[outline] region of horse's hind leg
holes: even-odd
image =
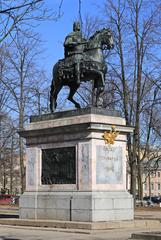
[[[53,112],[54,112],[57,106],[57,97],[62,87],[61,81],[58,85],[58,82],[57,85],[54,85],[52,81],[50,96],[50,111]],[[54,83],[56,82],[55,80]]]
[[[53,79],[52,81],[50,93],[50,111],[53,112],[54,112],[53,105],[53,101],[54,101],[53,98],[54,92]],[[54,103],[54,104],[55,104],[56,103]]]
[[[103,99],[101,95],[103,91],[103,88],[102,87],[98,88],[100,87],[97,88],[96,101],[96,107],[101,107],[102,109],[103,105]]]
[[[101,71],[100,73],[100,78],[96,79],[95,80],[95,84],[94,84],[97,90],[96,91],[96,99],[95,106],[98,107],[103,107],[103,100],[102,96],[101,96],[104,91],[105,84],[104,79],[104,75]]]
[[[68,95],[68,100],[72,102],[75,106],[77,108],[81,108],[80,104],[73,99],[73,97],[78,88],[79,88],[80,84],[77,84],[71,87],[70,88],[69,97]]]

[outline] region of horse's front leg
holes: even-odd
[[[73,99],[73,97],[78,88],[79,88],[80,84],[72,84],[74,85],[70,86],[70,90],[68,98],[69,102],[70,101],[74,104],[76,108],[81,108],[80,104]]]
[[[99,107],[103,107],[103,99],[101,95],[104,91],[105,86],[104,75],[101,71],[100,73],[100,80],[97,80],[97,84],[95,85],[97,85],[96,100],[96,106]]]
[[[92,106],[96,107],[97,103],[96,105],[97,101],[97,87],[95,85],[95,83],[92,89]]]

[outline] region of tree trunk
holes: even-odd
[[[138,178],[137,176],[138,184],[138,196],[140,200],[143,200],[143,189],[142,174],[142,168],[141,164],[140,149],[140,140],[139,142],[138,155],[137,159],[138,169]]]
[[[151,179],[150,170],[149,173],[148,183],[149,187],[149,195],[151,198]]]
[[[6,176],[6,170],[5,161],[3,164],[3,188],[5,192],[6,188],[6,179],[7,181]]]
[[[14,146],[13,139],[13,135],[12,137],[11,143],[11,147],[10,162],[10,193],[13,194],[13,144]]]
[[[20,136],[19,139],[19,150],[20,164],[20,170],[21,184],[21,193],[23,193],[25,189],[25,175],[24,160],[23,156],[24,154],[24,149],[23,140]]]
[[[121,78],[123,90],[123,99],[124,113],[126,121],[126,124],[129,125],[131,124],[129,116],[128,105],[128,91],[125,74],[124,56],[123,52],[122,41],[123,43],[122,39],[121,24],[120,13],[118,10],[118,23],[117,27],[118,33],[118,39],[119,53],[121,68]],[[134,157],[133,159],[131,140],[131,136],[132,135],[128,134],[127,138],[127,142],[129,161],[131,175],[130,188],[130,192],[133,196],[135,200],[136,190],[136,162]]]
[[[131,181],[130,188],[130,192],[133,196],[135,201],[136,197],[136,162],[134,156],[133,156],[130,161],[131,161]]]

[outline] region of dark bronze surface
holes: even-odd
[[[43,185],[58,184],[76,184],[76,160],[75,147],[68,147],[64,148],[42,149],[42,175],[41,179]]]
[[[50,100],[50,108],[51,112],[54,112],[57,106],[57,97],[60,91],[63,86],[69,86],[70,90],[68,98],[75,106],[76,108],[80,108],[80,104],[73,99],[73,97],[80,85],[81,81],[94,81],[93,90],[96,94],[96,98],[93,102],[93,106],[102,107],[103,102],[100,94],[104,91],[105,83],[105,76],[107,69],[103,54],[103,49],[109,49],[113,48],[113,37],[111,32],[109,29],[103,28],[102,30],[96,31],[94,35],[88,39],[83,38],[82,35],[79,22],[75,22],[73,25],[73,32],[68,35],[65,39],[64,46],[65,54],[65,58],[60,60],[54,65],[53,70],[53,77],[51,85]]]

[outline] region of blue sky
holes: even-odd
[[[61,18],[56,22],[52,21],[41,22],[37,30],[40,33],[41,37],[44,42],[44,56],[46,56],[46,59],[44,59],[45,67],[47,71],[51,71],[52,70],[52,66],[56,63],[58,59],[63,58],[64,53],[63,44],[65,37],[68,33],[72,31],[72,25],[74,21],[74,20],[78,19],[79,15],[79,9],[78,0],[64,0],[62,6],[62,10],[61,10],[63,14]],[[82,18],[87,14],[89,14],[92,16],[98,15],[98,9],[97,4],[101,5],[101,2],[105,1],[103,0],[82,0],[81,10]],[[60,0],[46,0],[46,4],[49,8],[57,11],[60,3]]]

